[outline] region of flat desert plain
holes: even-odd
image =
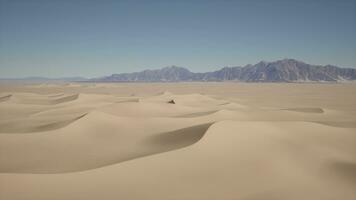
[[[17,84],[1,83],[0,88],[0,200],[119,200],[254,200],[356,200],[356,84],[345,84],[199,83],[110,83],[104,84],[78,83]]]

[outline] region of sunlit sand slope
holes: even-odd
[[[0,92],[0,199],[20,200],[75,199],[193,199],[244,199],[248,200],[267,199],[311,199],[339,199],[352,200],[356,198],[356,108],[352,102],[354,96],[330,97],[323,93],[313,96],[309,90],[304,88],[306,95],[300,102],[295,102],[291,99],[275,96],[274,100],[266,93],[266,102],[257,103],[253,92],[249,98],[248,91],[232,90],[227,86],[222,85],[219,91],[202,87],[204,93],[196,89],[202,85],[188,85],[172,84],[170,89],[177,92],[166,92],[167,84],[153,90],[143,85],[131,86],[117,84],[97,85],[70,84],[64,85],[41,85],[11,88]],[[321,91],[332,86],[319,85]],[[222,89],[235,95],[221,94]],[[324,97],[326,102],[322,103],[318,96]],[[283,88],[272,85],[268,92],[272,92],[274,87]],[[325,90],[328,94],[334,90]],[[281,95],[287,91],[281,90]]]
[[[356,140],[355,129],[335,128],[313,123],[303,122],[250,122],[224,121],[215,124],[210,127],[203,138],[198,143],[183,149],[168,152],[102,168],[78,173],[51,175],[28,175],[1,174],[1,191],[3,199],[76,199],[80,198],[89,199],[169,199],[173,197],[177,199],[287,199],[354,199],[356,195],[354,188],[356,180],[355,169]],[[146,143],[172,143],[163,138],[152,138]]]

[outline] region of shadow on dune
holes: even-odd
[[[338,177],[344,179],[342,180],[353,182],[351,183],[356,184],[356,162],[338,161],[337,162],[333,162],[329,163],[328,168],[329,166],[330,173],[337,175]]]
[[[354,121],[313,121],[316,123],[328,126],[343,128],[356,128],[356,122]]]
[[[147,145],[156,146],[163,149],[167,151],[168,150],[180,148],[191,145],[199,141],[204,135],[208,129],[213,123],[207,123],[199,125],[168,132],[163,133],[152,136],[144,141],[144,144]]]
[[[77,117],[67,120],[57,121],[49,123],[36,125],[37,124],[33,121],[26,121],[22,122],[19,120],[17,120],[9,122],[1,123],[0,121],[0,134],[14,134],[31,133],[35,133],[53,130],[63,128],[87,115],[85,114],[84,114]]]
[[[12,95],[8,95],[0,97],[0,102],[2,102],[6,101],[10,99]]]
[[[0,173],[12,173],[35,174],[50,174],[69,173],[90,170],[124,162],[143,157],[175,150],[190,146],[199,141],[204,135],[213,123],[207,123],[167,132],[159,133],[144,137],[138,138],[134,141],[128,143],[132,143],[129,148],[118,146],[115,141],[104,146],[97,141],[98,145],[92,144],[83,148],[79,148],[74,151],[70,149],[70,144],[63,144],[60,140],[52,147],[42,154],[41,161],[31,161],[32,164],[28,165],[29,161],[19,162],[15,158],[13,162],[8,162],[3,165],[0,165]],[[31,159],[34,155],[38,156],[39,151],[32,151],[26,158]],[[53,156],[53,152],[58,150],[60,150],[60,156]],[[99,155],[106,155],[100,158],[92,154],[91,152],[95,152]],[[63,145],[69,145],[69,149],[62,150]],[[27,154],[27,151],[20,153],[20,155]],[[11,160],[5,158],[7,156],[4,156],[4,160]],[[110,151],[106,151],[105,149],[110,149]],[[37,150],[41,151],[44,149],[39,149]],[[47,156],[47,151],[49,152]]]
[[[53,100],[48,103],[52,104],[56,104],[63,103],[76,100],[77,98],[78,100],[79,94],[73,94],[75,95],[71,95],[63,97]]]
[[[212,114],[218,112],[218,110],[212,110],[214,111],[210,111],[200,112],[192,113],[181,115],[175,116],[173,117],[180,118],[191,118],[204,116]]]

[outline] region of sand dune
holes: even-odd
[[[190,120],[180,120],[165,118],[139,119],[127,117],[120,117],[95,111],[90,113],[61,129],[28,134],[0,134],[0,162],[3,163],[0,167],[0,172],[33,173],[58,173],[85,170],[112,164],[143,156],[166,151],[196,142],[196,134],[201,138],[210,123],[191,122]],[[175,143],[159,143],[158,140],[169,140],[170,138],[175,139]],[[16,147],[26,145],[26,148],[19,149]],[[46,151],[42,150],[46,147]]]
[[[240,89],[232,90],[228,84],[222,84],[220,88],[215,85],[195,84],[185,84],[157,85],[153,85],[100,84],[90,85],[77,83],[61,85],[54,84],[7,88],[0,93],[0,198],[13,200],[28,199],[44,200],[51,199],[193,199],[293,199],[339,199],[352,200],[356,198],[356,96],[327,96],[340,91],[339,87],[328,89],[331,85],[312,85],[310,93],[308,87],[295,85],[291,88],[302,87],[306,94],[319,94],[310,98],[297,101],[281,96],[268,94],[276,90],[279,94],[287,93],[288,87],[276,85],[269,85],[268,92],[264,101],[256,101],[256,90],[264,85],[252,85],[250,90],[244,90],[245,85],[236,84]]]
[[[29,191],[32,199],[51,199],[55,193],[57,197],[65,197],[69,199],[83,198],[88,199],[95,199],[105,196],[106,199],[168,199],[173,196],[177,199],[217,199],[313,199],[354,199],[356,193],[354,189],[355,177],[353,172],[355,165],[355,135],[354,129],[331,128],[313,123],[301,122],[246,122],[224,121],[211,126],[201,141],[190,147],[111,166],[85,172],[56,175],[18,175],[6,174],[0,175],[2,192],[3,197],[7,199],[27,199]],[[159,139],[159,143],[168,141]],[[74,194],[73,190],[82,192]]]

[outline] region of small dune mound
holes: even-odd
[[[283,109],[281,110],[293,111],[297,112],[312,113],[324,113],[324,110],[321,108],[286,108],[288,109]]]
[[[167,103],[171,104],[175,104],[175,101],[173,100],[168,101]]]
[[[190,107],[178,104],[171,104],[166,102],[164,103],[148,102],[144,102],[138,101],[140,102],[124,102],[116,103],[105,106],[98,108],[98,110],[103,112],[112,114],[117,116],[138,117],[140,118],[145,117],[171,117],[188,114],[207,111],[207,109],[203,108],[194,107]]]
[[[164,93],[156,96],[152,96],[144,98],[143,97],[140,101],[144,102],[165,103],[171,101],[173,98],[175,103],[176,104],[187,106],[198,107],[217,106],[227,102],[227,101],[214,98],[207,95],[197,94],[199,93],[187,94],[174,94],[166,92]]]
[[[204,135],[208,129],[213,123],[205,123],[207,124],[203,124],[186,128],[181,129],[169,132],[167,132],[155,135],[149,138],[143,142],[147,145],[152,145],[156,146],[160,148],[162,147],[165,149],[161,149],[165,151],[166,151],[180,148],[188,146],[195,143],[201,139]]]
[[[174,95],[175,102],[183,105],[192,106],[206,107],[213,106],[217,106],[226,103],[226,101],[224,100],[216,99],[212,97],[206,95],[198,94],[187,94],[185,95]]]

